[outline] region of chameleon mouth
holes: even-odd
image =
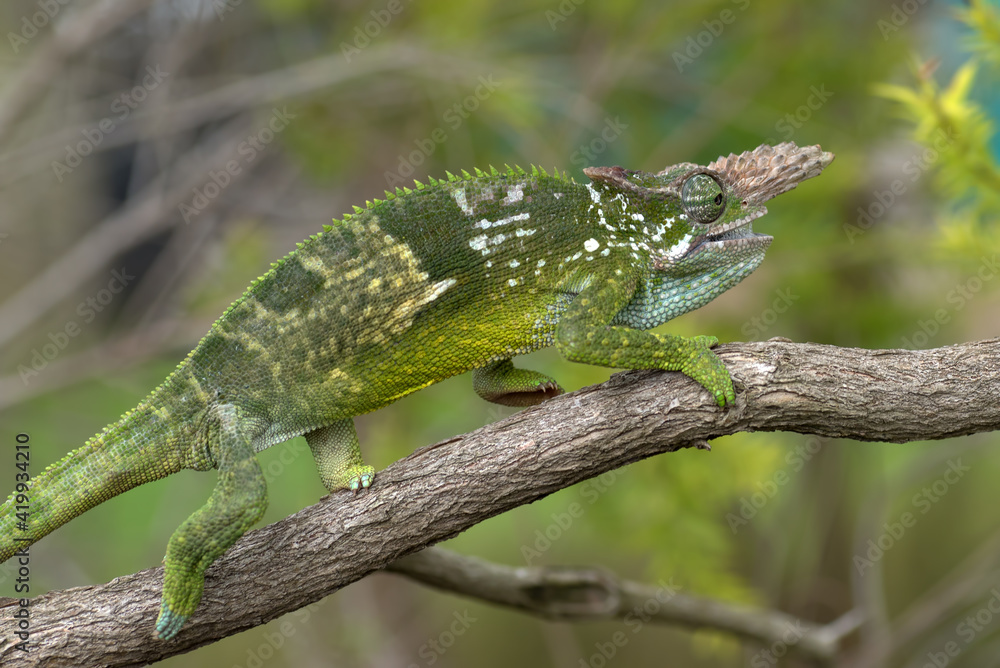
[[[752,222],[766,214],[766,207],[760,207],[760,209],[723,226],[718,226],[700,237],[692,252],[710,249],[743,250],[749,249],[766,248],[773,240],[772,236],[754,232],[752,228]]]

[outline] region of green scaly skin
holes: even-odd
[[[167,545],[162,603],[154,634],[163,639],[173,638],[201,601],[205,569],[261,517],[266,506],[266,485],[255,452],[304,434],[328,490],[367,488],[375,473],[362,460],[352,419],[430,384],[473,369],[474,390],[487,400],[523,407],[562,392],[554,379],[510,364],[514,356],[554,344],[568,360],[613,367],[679,370],[705,387],[721,407],[735,402],[734,385],[714,352],[715,337],[686,338],[644,331],[704,304],[745,278],[760,262],[772,238],[751,232],[751,221],[766,212],[763,202],[820,173],[834,158],[817,146],[800,148],[788,143],[722,158],[704,168],[684,162],[654,174],[604,167],[584,169],[591,182],[583,184],[536,169],[477,172],[393,192],[309,238],[256,282],[223,315],[175,371],[136,408],[30,482],[31,515],[26,527],[19,526],[14,495],[0,509],[0,562],[90,508],[128,489],[184,469],[219,469],[218,482],[208,502],[178,528]]]

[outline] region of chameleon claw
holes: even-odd
[[[347,488],[356,495],[359,491],[370,487],[374,480],[375,475],[374,470],[363,470],[351,477],[347,485]],[[367,469],[372,469],[372,467],[363,467]]]

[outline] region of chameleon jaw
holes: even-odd
[[[751,212],[747,215],[721,226],[715,226],[705,233],[696,237],[687,256],[691,258],[700,253],[710,250],[730,253],[735,250],[741,252],[758,249],[762,251],[768,247],[773,240],[772,236],[754,232],[752,228],[752,222],[766,214],[767,210],[764,206]]]

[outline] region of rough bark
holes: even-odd
[[[866,350],[779,341],[721,346],[718,350],[737,383],[737,405],[719,410],[706,392],[681,374],[650,371],[620,373],[607,382],[555,399],[473,432],[421,449],[380,473],[373,487],[361,496],[337,493],[273,525],[249,533],[208,571],[204,600],[193,618],[173,642],[153,642],[149,636],[157,613],[162,570],[152,569],[115,579],[108,584],[54,592],[36,598],[31,608],[31,655],[13,649],[12,599],[0,599],[0,662],[5,666],[140,665],[187,651],[260,624],[315,601],[411,553],[451,537],[485,519],[631,462],[739,431],[788,431],[862,440],[899,442],[945,438],[1000,429],[1000,338],[925,351]]]

